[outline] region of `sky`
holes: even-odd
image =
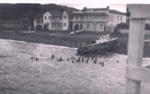
[[[61,4],[64,5],[72,7],[79,9],[83,9],[83,7],[92,8],[106,8],[108,5],[110,8],[111,9],[115,9],[122,12],[126,12],[126,4]]]
[[[139,4],[143,3],[141,4],[150,4],[150,0],[0,0],[0,3],[38,3],[45,4],[54,3],[60,5],[65,5],[71,7],[77,8],[78,9],[82,9],[83,7],[92,8],[104,8],[108,6],[110,6],[110,9],[115,9],[122,12],[126,12],[126,5],[128,4],[132,4],[134,3]]]

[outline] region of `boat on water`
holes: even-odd
[[[77,53],[80,54],[96,53],[104,53],[109,52],[115,49],[116,49],[117,46],[119,46],[119,40],[118,42],[119,38],[114,37],[116,38],[110,38],[110,36],[111,35],[107,34],[105,35],[104,35],[98,38],[100,39],[96,40],[95,41],[95,42],[91,44],[87,45],[82,45],[77,49]]]
[[[70,32],[70,35],[80,35],[84,33],[84,31],[82,30],[78,30]]]

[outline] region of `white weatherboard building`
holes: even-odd
[[[43,18],[43,26],[41,27],[46,28],[50,30],[68,30],[69,22],[69,17],[66,11],[62,12],[57,11],[59,12],[53,11],[46,11],[48,12],[44,13]]]
[[[126,14],[115,10],[110,10],[108,6],[107,8],[84,8],[83,10],[77,11],[73,11],[72,17],[73,29],[81,29],[87,31],[101,31],[99,32],[108,31],[112,31],[117,24],[122,23],[126,23]]]
[[[42,23],[42,27],[43,29],[54,30],[76,30],[93,31],[103,32],[106,31],[113,31],[116,26],[121,23],[126,23],[126,14],[118,11],[117,10],[113,10],[109,9],[109,6],[105,8],[84,8],[83,10],[75,11],[71,12],[73,13],[69,13],[65,11],[64,12],[56,11],[48,11],[43,14],[43,21],[41,21]],[[38,23],[35,19],[35,28],[37,23],[38,25]]]

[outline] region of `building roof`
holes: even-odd
[[[82,12],[84,13],[74,13],[71,15],[88,15],[86,14],[90,15],[94,15],[92,14],[97,15],[108,16],[108,14],[106,13],[96,13],[94,12],[90,13],[86,13]]]
[[[100,11],[106,11],[110,9],[106,8],[87,8],[87,10]]]
[[[109,7],[105,8],[88,8],[84,7],[82,10],[76,11],[73,12],[73,15],[85,15],[90,14],[88,15],[92,14],[91,15],[95,14],[100,15],[109,15],[105,12],[109,12]]]
[[[127,14],[116,10],[109,10],[110,13],[118,14],[125,15]]]
[[[53,16],[62,16],[63,12],[64,11],[49,11],[52,15]]]
[[[127,14],[116,10],[110,9],[109,10],[109,6],[105,7],[107,8],[86,8],[86,7],[82,9],[84,10],[76,11],[72,12],[75,14],[87,14],[89,9],[90,12],[88,13],[94,13],[94,11],[103,11],[101,12],[105,11],[109,11],[109,13],[118,14],[125,15]],[[93,11],[90,11],[91,10]],[[85,11],[85,12],[84,13],[84,11]]]
[[[71,15],[73,12],[74,11],[66,11],[68,15]]]
[[[68,11],[49,11],[52,15],[53,16],[62,16],[64,12],[65,12],[69,15],[71,15],[73,13]]]

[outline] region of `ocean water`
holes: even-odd
[[[32,43],[21,41],[8,40],[0,39],[0,76],[0,94],[124,94],[125,90],[125,83],[126,79],[125,76],[125,72],[127,57],[126,55],[113,54],[104,56],[100,55],[93,59],[97,59],[96,65],[91,57],[86,57],[82,56],[76,55],[76,48],[71,48],[59,46],[49,45],[36,43]],[[150,85],[147,83],[142,83],[141,94],[150,94]],[[150,58],[143,58],[143,66],[150,64]],[[79,62],[75,61],[79,58],[84,58],[84,62]],[[57,61],[61,57],[64,61]],[[52,59],[51,58],[53,54],[56,58]],[[99,63],[104,62],[104,67]],[[72,55],[76,59],[71,60]],[[85,61],[89,58],[88,63]],[[34,59],[37,58],[38,60]],[[33,59],[30,58],[33,57]]]

